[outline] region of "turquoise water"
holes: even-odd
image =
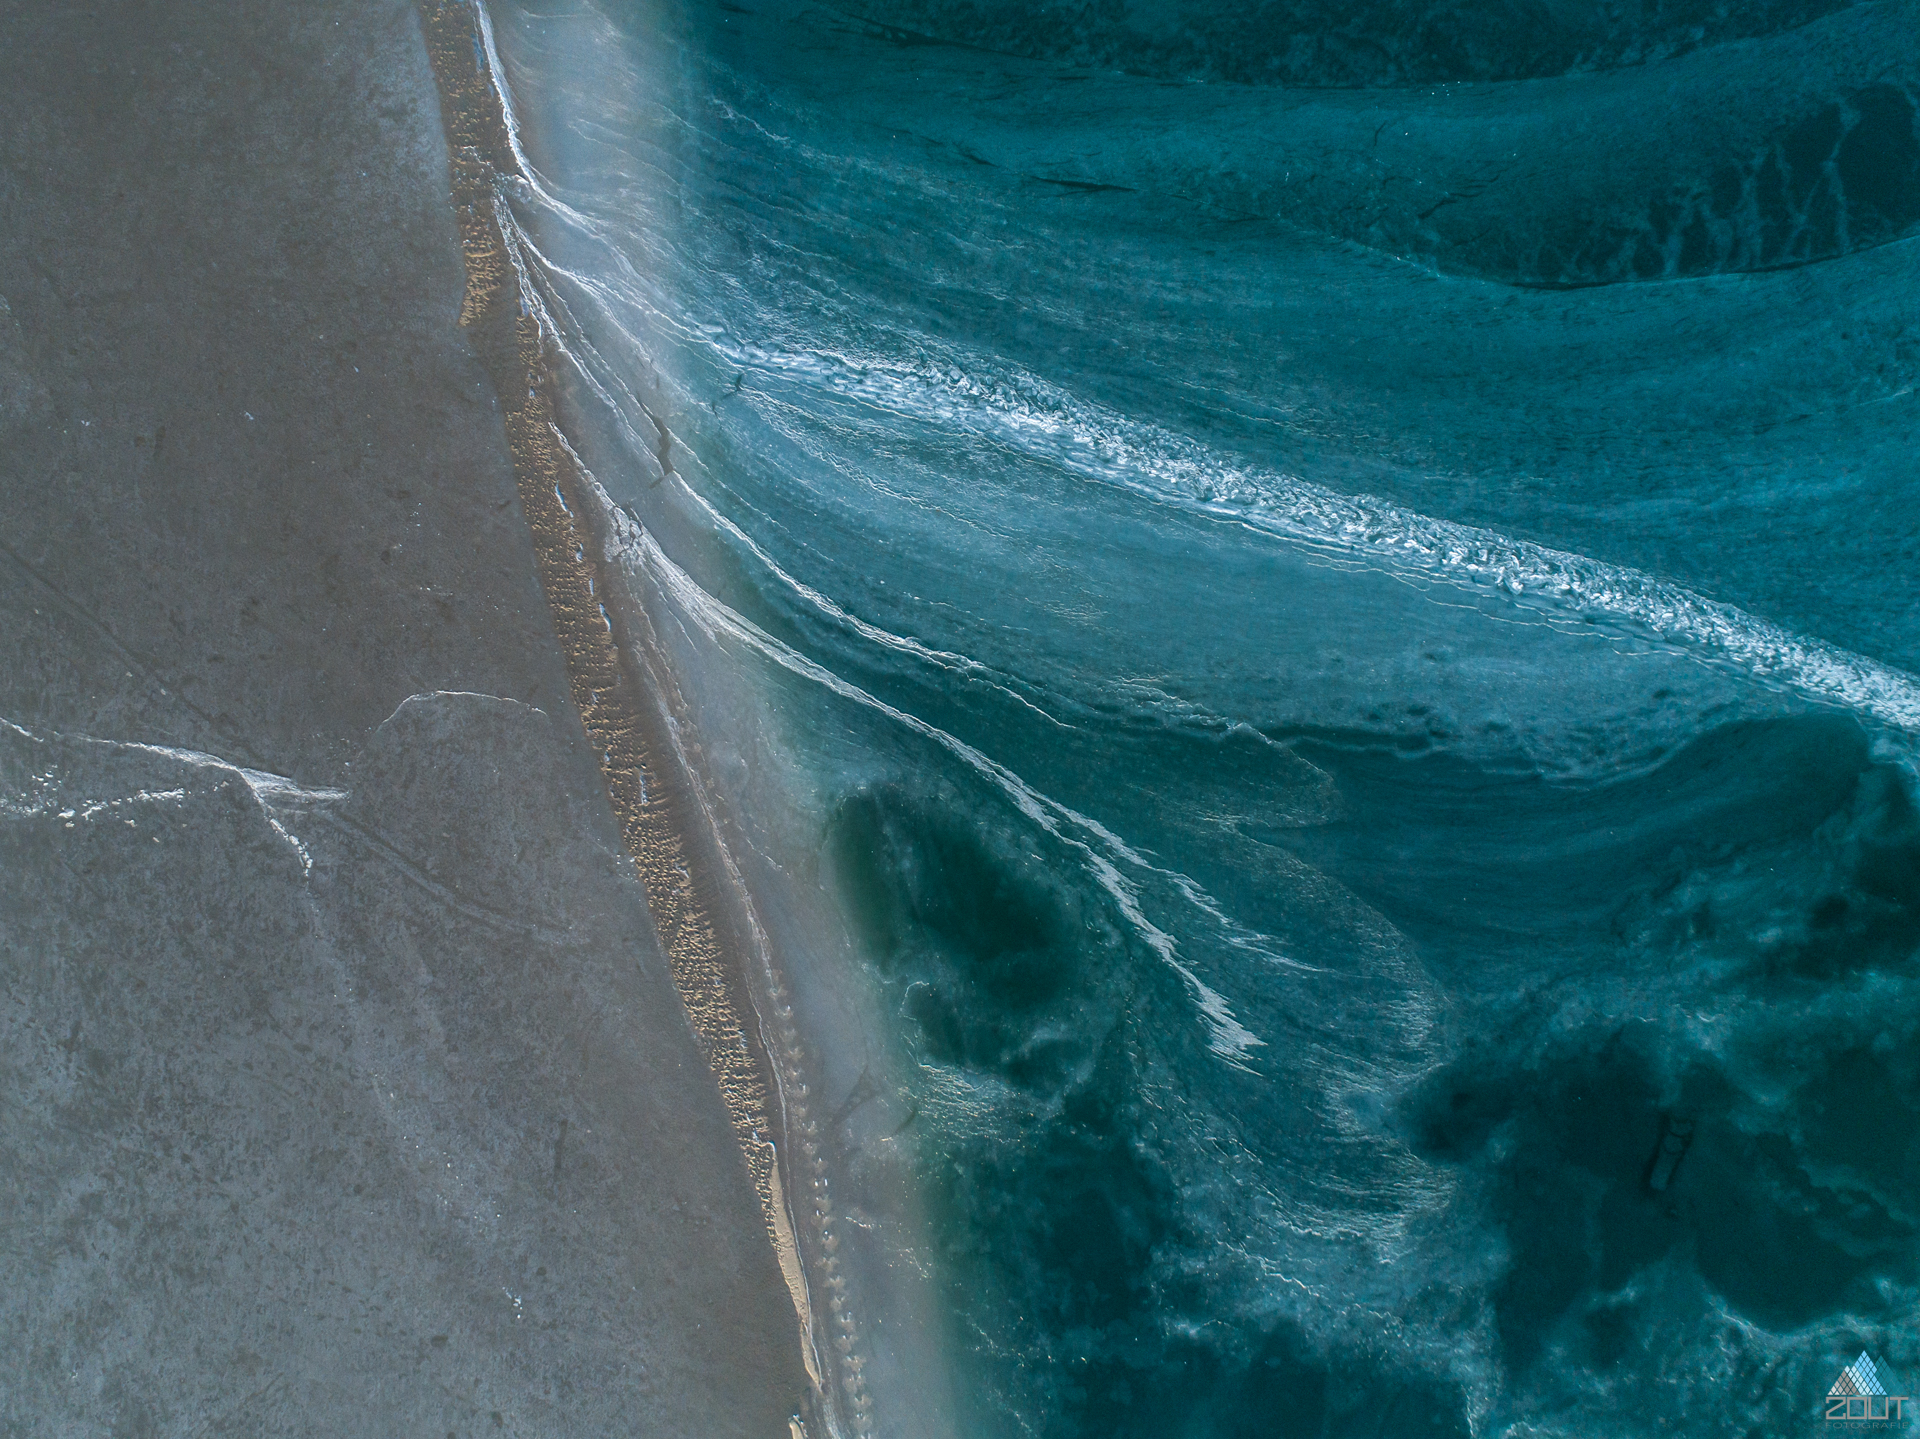
[[[1889,1374],[1920,1372],[1920,816],[1914,809],[1920,619],[1912,578],[1920,360],[1920,13],[1911,5],[1617,8],[1015,7],[920,0],[886,13],[746,3],[490,10],[533,181],[508,184],[530,283],[568,354],[579,449],[625,521],[628,573],[688,722],[689,753],[792,999],[821,1168],[794,1181],[831,1234],[837,1287],[816,1294],[841,1405],[810,1423],[897,1436],[1570,1435],[1816,1433],[1833,1375],[1866,1348]],[[1666,1134],[1687,1134],[1677,1167],[1655,1165]]]

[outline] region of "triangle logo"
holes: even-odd
[[[1880,1379],[1874,1362],[1867,1352],[1863,1351],[1844,1373],[1851,1374],[1859,1394],[1876,1396],[1885,1395],[1886,1391]]]
[[[1891,1422],[1899,1423],[1911,1417],[1905,1407],[1910,1396],[1889,1394],[1886,1385],[1896,1379],[1884,1370],[1863,1350],[1856,1359],[1840,1371],[1826,1397],[1826,1420],[1839,1422],[1844,1428],[1855,1423],[1884,1427]]]

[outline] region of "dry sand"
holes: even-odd
[[[0,1252],[0,1427],[14,1433],[782,1435],[803,1390],[793,1313],[720,1098],[675,991],[569,696],[489,384],[455,324],[463,283],[435,93],[415,14],[400,3],[127,5],[0,9],[0,719]]]

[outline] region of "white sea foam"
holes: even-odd
[[[1186,984],[1207,1024],[1212,1051],[1229,1062],[1242,1064],[1248,1051],[1265,1043],[1239,1022],[1224,997],[1204,982],[1179,955],[1174,939],[1144,914],[1137,885],[1123,875],[1115,861],[1152,870],[1137,852],[1091,818],[1036,791],[1005,766],[947,732],[872,695],[769,634],[704,590],[666,554],[651,534],[621,511],[600,494],[621,541],[624,559],[676,605],[684,617],[711,638],[730,638],[744,644],[789,672],[813,682],[933,741],[1001,790],[1027,818],[1074,849],[1134,932]]]
[[[982,379],[980,368],[932,358],[909,362],[893,356],[754,348],[736,358],[901,415],[985,435],[1061,464],[1090,479],[1229,519],[1353,562],[1487,594],[1546,623],[1583,624],[1599,614],[1623,620],[1706,661],[1731,665],[1763,681],[1848,709],[1902,731],[1920,731],[1920,683],[1903,671],[1814,639],[1640,571],[1421,514],[1366,494],[1343,494],[1284,473],[1243,465],[1184,436],[1077,400],[1059,387],[1024,373]]]
[[[891,423],[907,422],[983,437],[1100,483],[1230,521],[1345,563],[1469,593],[1512,618],[1587,632],[1605,626],[1903,732],[1920,733],[1920,683],[1910,674],[1638,570],[1414,511],[1371,495],[1343,493],[1218,451],[1195,439],[1090,403],[1037,376],[915,336],[895,353],[733,338],[733,331],[672,317],[654,301],[611,227],[541,191],[539,204],[605,252],[606,270],[597,276],[555,264],[516,224],[512,248],[527,290],[539,295],[580,373],[608,406],[638,456],[652,450],[627,417],[646,408],[598,349],[558,291],[563,286],[591,303],[593,328],[604,327],[636,354],[647,350],[631,326],[640,321],[676,342],[706,349],[727,365],[854,401]],[[890,650],[985,680],[1054,720],[988,665],[873,627],[787,571],[691,485],[687,490],[715,527],[750,550],[775,580],[811,609]],[[779,335],[778,316],[763,315],[760,334]],[[771,411],[784,403],[765,391],[757,401]]]

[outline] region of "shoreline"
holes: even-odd
[[[722,841],[684,740],[690,724],[671,677],[655,659],[644,605],[628,594],[614,552],[610,502],[567,440],[547,312],[515,252],[515,225],[498,188],[507,181],[526,183],[511,107],[483,10],[444,0],[417,0],[448,142],[450,199],[460,230],[467,282],[459,317],[501,403],[517,487],[574,699],[690,1023],[713,1072],[795,1310],[801,1355],[813,1391],[811,1410],[795,1427],[796,1437],[872,1433],[851,1321],[837,1299],[830,1302],[842,1334],[827,1341],[809,1277],[830,1285],[837,1268],[829,1247],[805,1243],[791,1198],[806,1187],[795,1160],[818,1167],[803,1130],[807,1120],[802,1053],[777,969]]]

